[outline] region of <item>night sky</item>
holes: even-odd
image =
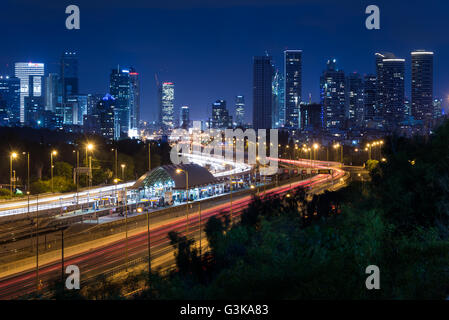
[[[312,94],[312,100],[319,101],[319,78],[328,58],[337,57],[339,67],[346,72],[375,73],[374,53],[379,51],[394,52],[398,57],[406,58],[406,96],[410,98],[410,52],[415,49],[426,49],[435,51],[435,96],[445,98],[446,106],[449,95],[449,4],[448,0],[404,1],[395,0],[345,1],[308,0],[300,1],[276,0],[247,0],[207,1],[172,0],[151,1],[121,0],[96,1],[74,0],[66,1],[2,0],[0,14],[1,35],[0,56],[0,74],[13,74],[13,62],[26,61],[46,63],[46,72],[59,72],[58,64],[61,53],[66,50],[76,50],[79,54],[80,93],[104,93],[108,91],[110,70],[118,65],[134,66],[141,75],[142,98],[141,103],[142,120],[156,119],[157,111],[155,72],[161,81],[173,81],[175,85],[175,107],[186,105],[191,106],[191,119],[205,119],[210,116],[211,103],[218,99],[226,99],[233,114],[235,95],[245,95],[249,121],[252,107],[252,57],[267,52],[272,55],[277,66],[283,70],[282,51],[286,49],[303,49],[303,95]],[[65,7],[71,4],[79,5],[81,13],[81,30],[67,30],[65,26]],[[371,4],[379,5],[381,12],[381,30],[366,30],[365,25],[365,8]]]

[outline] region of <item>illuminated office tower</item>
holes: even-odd
[[[346,89],[347,87],[347,107],[346,116],[350,121],[351,125],[358,127],[362,127],[364,120],[364,109],[363,82],[362,78],[360,74],[354,72],[348,75],[347,80]]]
[[[60,64],[60,75],[62,87],[62,96],[64,103],[68,96],[73,96],[78,95],[79,91],[78,74],[78,60],[76,52],[64,52],[61,57]]]
[[[285,105],[284,101],[285,97],[284,85],[284,79],[281,73],[277,69],[273,77],[272,86],[272,94],[273,98],[272,105],[272,128],[280,128],[284,126],[285,120]]]
[[[130,67],[129,69],[130,93],[130,101],[129,99],[130,104],[129,108],[130,114],[130,130],[133,130],[136,134],[138,129],[140,120],[140,82],[139,75],[134,68]]]
[[[43,63],[19,62],[15,64],[15,76],[20,79],[20,122],[23,123],[25,122],[25,97],[30,96],[30,92],[33,92],[33,97],[39,97],[43,96],[42,87],[43,86],[42,79],[44,75],[45,67]],[[30,76],[34,77],[33,78],[33,84],[34,88],[29,87]]]
[[[244,96],[240,95],[238,96],[236,96],[235,103],[235,122],[236,126],[244,126],[245,124],[245,119],[244,121],[245,113],[245,105]]]
[[[272,64],[272,58],[269,56],[256,56],[253,60],[253,129],[272,129],[272,83],[274,71]]]
[[[391,131],[395,129],[401,121],[403,121],[406,115],[405,104],[404,79],[405,75],[405,59],[396,58],[394,54],[390,53],[380,54],[376,52],[377,78],[377,87],[378,95],[377,108],[387,129]]]
[[[285,50],[284,54],[285,92],[285,128],[298,129],[300,125],[300,106],[302,95],[302,50]]]
[[[344,71],[337,69],[336,59],[331,59],[327,61],[327,68],[323,73],[320,79],[320,93],[321,103],[324,113],[324,126],[328,129],[342,129],[345,121],[346,97],[346,84]]]
[[[16,77],[0,76],[0,103],[2,106],[2,113],[3,121],[8,124],[11,125],[20,123],[20,80]]]
[[[130,126],[130,101],[131,97],[130,82],[130,71],[127,69],[121,69],[118,67],[117,69],[113,69],[110,76],[110,92],[111,96],[115,99],[115,106],[114,110],[115,114],[115,122],[116,126],[115,133],[115,138],[117,139],[121,137],[127,137]]]
[[[60,83],[60,79],[58,74],[54,73],[49,73],[47,77],[45,79],[45,101],[46,103],[45,110],[49,111],[56,112],[57,108],[58,102],[61,103],[62,101],[57,98],[61,96],[60,86],[59,85]]]
[[[180,127],[183,129],[187,129],[189,128],[190,120],[189,111],[189,107],[187,106],[183,106],[181,107],[180,122]]]
[[[212,115],[210,127],[212,129],[218,129],[222,130],[230,128],[232,128],[232,117],[230,116],[226,106],[226,101],[224,100],[218,100],[212,104]]]
[[[159,103],[159,123],[161,128],[164,132],[168,132],[174,129],[174,83],[170,82],[164,82],[158,87]]]
[[[412,83],[411,88],[412,98],[411,115],[417,120],[423,120],[427,122],[432,120],[434,115],[433,104],[433,65],[434,53],[429,51],[421,50],[411,52],[412,60]]]
[[[364,88],[363,92],[364,98],[364,110],[365,114],[364,117],[366,121],[373,120],[376,116],[376,106],[377,84],[377,76],[369,74],[364,76],[364,82],[363,84]]]

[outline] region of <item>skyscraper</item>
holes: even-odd
[[[422,50],[411,52],[412,60],[412,87],[411,85],[412,101],[411,112],[413,117],[417,120],[423,120],[427,122],[433,120],[433,61],[434,53],[429,51]]]
[[[43,87],[42,78],[44,75],[44,71],[45,67],[43,63],[34,63],[30,62],[26,63],[22,62],[17,62],[19,63],[15,63],[15,76],[20,79],[20,122],[23,123],[25,122],[25,97],[29,96],[31,91],[35,97],[41,97],[43,94],[42,85]],[[33,78],[33,84],[34,88],[29,87],[30,76],[34,77]]]
[[[307,104],[303,103],[300,105],[301,119],[301,130],[314,131],[321,130],[323,127],[324,114],[322,106],[319,104],[313,103]]]
[[[347,88],[347,107],[346,115],[352,125],[359,128],[363,126],[364,118],[364,112],[363,81],[361,75],[355,72],[348,75],[347,80],[346,88]]]
[[[56,112],[58,101],[58,96],[60,92],[59,89],[60,78],[59,78],[58,74],[54,73],[49,73],[47,77],[45,79],[45,99],[46,103],[45,110],[49,111]]]
[[[338,69],[336,63],[336,59],[331,59],[327,61],[327,67],[320,79],[320,88],[321,104],[324,110],[324,124],[327,129],[342,129],[345,121],[346,97],[346,87],[344,71]]]
[[[210,128],[213,129],[219,129],[223,130],[224,129],[231,128],[232,126],[232,117],[229,116],[229,113],[226,106],[226,101],[224,100],[218,100],[212,104],[212,115]]]
[[[74,96],[79,94],[78,71],[78,60],[76,52],[64,52],[61,57],[60,64],[60,76],[62,88],[62,98],[64,104],[68,96]]]
[[[112,70],[110,77],[110,93],[114,100],[115,123],[117,127],[116,126],[115,137],[116,139],[124,136],[127,137],[130,126],[130,99],[131,95],[130,84],[130,77],[128,69],[122,69],[118,68]]]
[[[270,129],[272,126],[272,81],[274,72],[270,56],[256,56],[253,60],[253,125],[254,129]]]
[[[174,129],[174,83],[170,82],[164,82],[158,87],[159,103],[159,123],[163,132],[167,132]]]
[[[3,114],[2,117],[7,121],[9,125],[17,124],[20,123],[20,79],[16,77],[0,76],[0,101],[2,101]]]
[[[187,106],[183,106],[181,107],[180,122],[180,127],[183,129],[188,129],[190,124],[189,109],[189,107]]]
[[[383,119],[385,125],[388,130],[394,130],[400,122],[404,120],[405,114],[405,97],[404,88],[405,66],[405,59],[396,58],[393,53],[379,54],[377,52],[376,56],[377,74],[378,100],[377,102],[378,108],[377,108]]]
[[[244,96],[238,95],[240,96],[236,96],[235,103],[235,122],[236,126],[244,126],[245,119],[244,121],[245,114],[245,105]]]
[[[300,106],[302,95],[302,50],[286,50],[284,53],[285,89],[285,127],[293,129],[298,129],[300,124]]]
[[[130,81],[130,130],[137,130],[139,125],[140,119],[140,84],[139,75],[134,68],[130,67],[129,77]]]
[[[377,79],[375,75],[373,75],[369,74],[364,76],[364,105],[365,117],[364,115],[365,120],[373,120],[376,116],[376,106],[377,84]]]
[[[283,127],[285,122],[285,100],[284,79],[281,73],[276,69],[273,79],[272,84],[272,93],[273,97],[272,106],[272,128],[278,128]]]

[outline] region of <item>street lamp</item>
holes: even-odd
[[[314,161],[316,161],[316,150],[320,149],[319,148],[319,146],[316,142],[314,145],[313,143],[313,148],[314,152],[313,157],[314,157]]]
[[[340,161],[342,166],[343,162],[343,145],[342,145],[339,143],[336,144],[332,147],[335,147],[333,148],[337,150],[339,147],[341,150],[341,157]]]
[[[50,155],[51,157],[51,190],[52,194],[54,192],[53,175],[53,156],[56,156],[57,155],[57,151],[55,150],[53,150]]]
[[[91,162],[89,158],[88,160],[88,151],[92,151],[94,149],[94,145],[91,143],[87,143],[86,146],[86,166],[90,167],[89,168],[88,177],[88,185],[90,188],[92,178],[91,169]]]
[[[12,188],[13,176],[12,178],[13,174],[12,163],[13,159],[16,159],[18,155],[17,154],[16,152],[12,152],[10,155],[10,189],[11,197],[13,193]]]
[[[121,164],[122,178],[123,182],[124,180],[124,170],[126,166],[125,164]]]
[[[27,192],[30,191],[30,156],[29,152],[24,152],[21,154],[25,155],[26,153],[27,157],[27,189],[26,187]]]
[[[187,201],[186,208],[186,236],[187,238],[188,228],[188,218],[189,210],[188,203],[189,205],[189,200],[188,189],[189,191],[188,184],[188,172],[185,170],[178,168],[177,170],[176,168],[176,173],[178,173],[179,174],[183,172],[185,174],[186,178],[186,197]]]

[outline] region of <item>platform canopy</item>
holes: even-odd
[[[188,173],[188,185],[189,189],[212,184],[218,183],[218,180],[205,168],[196,164],[183,164],[179,165],[169,165],[161,166],[150,171],[141,176],[130,189],[139,189],[153,186],[161,184],[162,185],[173,185],[173,189],[186,189],[186,177],[185,172],[178,173],[177,170],[180,169]]]

